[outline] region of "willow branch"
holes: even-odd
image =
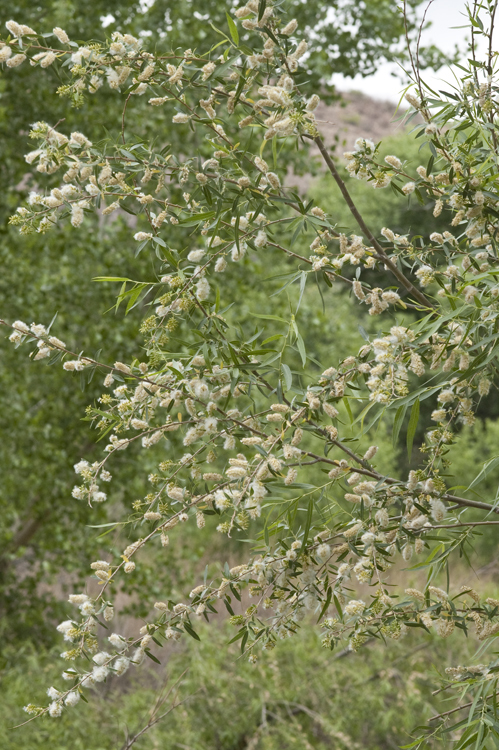
[[[431,722],[450,715],[456,712],[472,706],[475,701],[471,701],[468,703],[463,705],[442,713],[434,716],[429,719],[428,722]],[[485,701],[489,697],[493,696],[485,696]],[[499,691],[495,695],[499,695]]]
[[[499,508],[486,503],[456,496],[448,493],[445,493],[440,496],[443,500],[467,507],[472,507],[499,514]],[[366,468],[362,465],[355,467],[354,471],[359,474],[368,476],[374,479],[381,480],[391,485],[401,485],[400,481],[393,477],[385,476],[371,469]],[[309,451],[303,453],[319,462],[326,463],[335,466],[339,466],[339,461],[323,457]],[[332,441],[336,446],[340,448],[354,459],[358,463],[365,464],[362,459],[344,446],[336,441]],[[486,525],[493,522],[481,522],[473,525]],[[459,524],[462,525],[472,525],[470,524]]]
[[[327,151],[325,144],[319,136],[311,138],[318,147],[321,154],[328,168],[336,182],[349,209],[363,233],[373,246],[387,268],[397,279],[414,297],[423,307],[432,309],[435,307],[422,292],[404,275],[387,255],[384,249],[379,242],[374,236],[355,205],[351,196],[333,161]]]

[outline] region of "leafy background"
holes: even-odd
[[[137,743],[140,748],[209,748],[267,750],[290,748],[392,748],[410,741],[408,730],[445,706],[428,677],[433,665],[463,663],[472,658],[477,643],[455,637],[442,642],[429,635],[384,645],[370,642],[358,655],[325,651],[312,622],[305,622],[298,637],[283,643],[253,666],[239,658],[237,645],[226,646],[234,633],[222,617],[217,628],[200,628],[201,643],[175,644],[159,655],[162,663],[136,670],[89,695],[89,702],[55,720],[46,718],[13,731],[12,726],[24,720],[23,704],[42,701],[47,686],[59,680],[61,646],[54,625],[69,614],[67,593],[83,584],[89,561],[119,548],[113,535],[102,537],[91,525],[106,523],[122,505],[147,492],[147,476],[154,464],[154,450],[145,458],[131,452],[113,470],[118,476],[106,505],[92,510],[72,499],[73,464],[81,458],[91,460],[99,454],[83,414],[102,392],[98,377],[88,384],[58,369],[29,362],[2,338],[0,342],[0,477],[0,735],[12,750],[28,747],[44,750],[119,750],[127,733],[139,730],[162,684],[173,684],[186,669],[178,694],[185,702]],[[147,309],[147,299],[127,315],[113,309],[117,288],[91,281],[95,276],[118,275],[140,280],[156,279],[155,257],[134,256],[130,232],[134,218],[123,214],[113,221],[87,217],[80,232],[62,226],[46,236],[19,237],[6,220],[36,181],[23,160],[30,123],[42,119],[68,132],[78,128],[94,141],[119,135],[122,99],[104,88],[77,110],[53,94],[59,83],[55,70],[34,70],[27,65],[3,72],[0,81],[0,167],[3,190],[0,195],[1,317],[48,323],[57,312],[54,330],[73,350],[123,360],[141,351],[139,324]],[[228,3],[205,0],[201,13],[193,3],[158,0],[148,5],[128,0],[92,0],[91,10],[69,0],[0,4],[0,26],[11,17],[46,32],[59,25],[75,40],[89,40],[118,30],[135,34],[152,29],[148,44],[207,49],[219,39],[216,28],[225,29]],[[403,59],[402,21],[392,0],[312,2],[287,1],[289,17],[296,17],[306,37],[313,31],[314,44],[303,77],[332,103],[336,96],[328,81],[331,70],[349,75],[372,73],[380,59]],[[149,611],[154,600],[186,592],[209,560],[237,560],[237,544],[228,549],[209,524],[178,545],[173,534],[160,571],[152,562],[141,566],[132,597],[123,598],[125,614],[112,627],[125,634]],[[331,364],[363,343],[361,328],[375,334],[377,323],[349,303],[349,287],[319,288],[319,282],[306,287],[297,321],[306,336],[308,354]],[[232,326],[248,337],[256,330],[248,311],[258,307],[276,315],[296,306],[300,290],[295,283],[278,293],[291,268],[285,259],[249,253],[243,263],[229,269],[233,297]],[[361,182],[352,183],[352,193],[367,222],[377,231],[387,223],[394,231],[428,233],[439,228],[429,209],[389,191],[375,192]],[[291,181],[334,215],[346,231],[356,230],[333,185],[314,163],[314,155],[288,153]],[[459,454],[460,474],[455,483],[466,485],[475,476],[477,464],[493,454],[499,438],[498,403],[490,400],[475,429],[465,431]],[[402,476],[418,463],[418,440],[430,415],[423,410],[411,457],[381,429],[375,438],[384,456],[382,470]],[[490,530],[479,539],[473,561],[491,593],[497,597],[497,544]],[[165,128],[159,116],[138,99],[130,112],[129,129],[139,138],[154,138]],[[412,170],[426,159],[403,126],[383,144],[382,151],[409,158]],[[341,104],[335,104],[336,128],[330,135],[341,155],[342,129],[354,123],[341,118]],[[496,495],[497,477],[492,471],[480,487],[484,496]],[[183,152],[177,131],[167,132],[174,151]],[[438,50],[428,49],[423,61],[438,66]],[[404,571],[408,584],[419,582],[418,571]]]

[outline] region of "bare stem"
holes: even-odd
[[[414,297],[424,308],[434,308],[434,306],[420,290],[406,277],[386,254],[385,250],[374,236],[355,205],[351,196],[333,161],[330,156],[324,143],[320,137],[316,135],[313,139],[317,146],[328,168],[336,182],[350,211],[354,217],[362,232],[373,246],[380,257],[385,266],[397,279]]]

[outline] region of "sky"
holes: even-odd
[[[462,15],[465,11],[466,0],[434,0],[428,10],[427,19],[433,22],[431,27],[422,34],[422,44],[434,44],[445,52],[452,52],[457,44],[465,51],[468,34],[468,29],[453,28],[466,24],[466,17]],[[393,76],[392,72],[398,70],[398,65],[386,63],[380,65],[379,70],[372,76],[365,78],[358,76],[353,79],[347,79],[340,75],[333,75],[332,81],[340,91],[355,90],[360,91],[374,98],[396,102],[400,97],[400,92],[403,86],[399,78]],[[448,70],[441,70],[437,75],[425,71],[423,78],[433,87],[442,88],[443,79],[453,80]],[[421,5],[423,13],[426,4]]]

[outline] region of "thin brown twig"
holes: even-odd
[[[349,470],[378,480],[382,480],[391,485],[395,484],[399,485],[402,484],[400,480],[389,476],[385,476],[380,473],[365,467],[365,462],[361,458],[337,441],[331,441],[338,447],[351,456],[351,458],[361,465]],[[445,493],[441,495],[441,499],[461,505],[469,507],[473,507],[492,512],[499,513],[499,508],[483,502],[471,500],[450,494],[451,493]],[[317,462],[321,462],[333,465],[337,467],[340,463],[336,460],[321,456],[309,451],[304,451],[303,454],[315,459]],[[485,526],[488,522],[476,522]],[[465,526],[471,524],[461,524]]]
[[[172,686],[167,690],[161,691],[150,713],[149,720],[145,726],[132,737],[127,738],[122,746],[121,750],[129,750],[141,736],[169,714],[175,709],[187,701],[192,696],[188,696],[181,701],[177,701],[177,692],[175,695],[171,705],[165,712],[158,716],[158,712],[164,704],[173,691],[178,687],[180,682],[188,670],[186,669]]]
[[[385,266],[397,279],[414,297],[424,308],[434,309],[433,303],[404,275],[387,255],[384,249],[372,233],[357,208],[347,188],[327,150],[325,144],[319,136],[314,137],[310,136],[317,146],[328,168],[336,182],[350,211],[354,217],[361,230],[371,243],[377,252]]]
[[[430,717],[428,721],[429,723],[450,715],[456,712],[472,706],[475,701],[471,701],[463,705],[437,715]],[[485,696],[484,701],[488,698],[493,696]],[[495,695],[499,695],[499,692],[496,692]]]

